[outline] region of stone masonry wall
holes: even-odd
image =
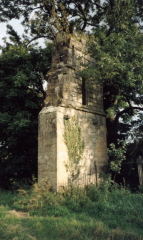
[[[99,179],[99,174],[104,171],[107,165],[106,138],[106,128],[105,117],[103,109],[102,87],[94,84],[87,85],[85,79],[80,77],[79,72],[81,68],[81,63],[94,64],[94,60],[85,54],[86,45],[86,41],[82,39],[78,40],[74,38],[70,38],[63,42],[63,40],[57,44],[55,51],[53,55],[52,67],[49,73],[47,96],[45,100],[45,106],[39,114],[39,138],[38,142],[39,146],[38,155],[38,180],[40,185],[43,181],[48,181],[57,192],[62,186],[69,184],[68,183],[69,174],[66,170],[65,166],[69,159],[68,156],[68,152],[64,137],[64,119],[66,118],[68,122],[74,116],[81,129],[81,133],[85,146],[83,156],[81,160],[81,164],[82,166],[80,174],[74,183],[82,185],[89,183],[97,183]]]

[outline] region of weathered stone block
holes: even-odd
[[[39,114],[38,159],[38,181],[40,186],[44,180],[49,181],[50,185],[57,191],[63,186],[68,184],[70,174],[68,169],[66,167],[69,161],[69,154],[64,137],[65,126],[63,121],[70,121],[74,117],[81,130],[81,134],[84,144],[84,151],[79,164],[81,168],[80,173],[74,181],[74,184],[79,184],[83,186],[89,183],[97,184],[99,175],[102,170],[107,164],[106,139],[106,133],[105,116],[103,106],[102,87],[94,84],[90,87],[85,85],[84,79],[79,76],[79,70],[81,67],[80,63],[95,64],[94,60],[89,56],[85,56],[86,44],[85,40],[78,41],[72,38],[64,42],[59,42],[53,57],[52,67],[49,73],[49,80],[48,84],[47,97],[45,100],[45,106]]]

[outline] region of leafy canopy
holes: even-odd
[[[2,48],[2,52],[0,56],[0,132],[0,187],[7,188],[13,183],[19,181],[26,182],[32,180],[32,175],[37,177],[37,150],[38,146],[37,142],[38,120],[38,114],[41,109],[45,92],[44,92],[42,83],[45,78],[51,62],[51,44],[44,49],[38,48],[38,49],[34,46],[27,48],[25,44],[19,40],[12,43],[6,43],[6,46]],[[14,35],[10,37],[14,40]]]
[[[41,49],[30,48],[26,48],[26,44],[30,43],[34,39],[44,37],[56,42],[57,38],[70,34],[76,31],[83,33],[88,31],[91,38],[89,46],[89,50],[96,61],[95,67],[86,69],[83,74],[90,81],[91,77],[95,82],[99,82],[103,84],[104,96],[104,107],[107,115],[108,143],[114,143],[118,146],[121,139],[127,139],[129,131],[133,126],[132,117],[136,115],[138,111],[143,111],[142,105],[143,101],[142,92],[143,47],[142,38],[142,29],[143,11],[142,0],[106,0],[102,1],[98,0],[44,0],[13,0],[2,0],[0,7],[0,21],[4,22],[14,18],[21,19],[25,30],[23,43],[20,38],[13,30],[10,25],[7,32],[11,34],[11,40],[16,42],[12,45],[7,43],[5,49],[3,49],[1,74],[3,81],[1,90],[2,101],[6,101],[4,106],[8,109],[2,109],[1,112],[8,115],[3,119],[9,119],[9,125],[13,116],[14,120],[18,111],[9,118],[9,110],[11,107],[11,115],[13,108],[10,106],[18,106],[18,95],[20,91],[21,102],[24,102],[19,109],[18,121],[14,125],[25,126],[31,118],[27,113],[24,116],[25,106],[25,93],[28,100],[32,95],[32,101],[29,115],[34,111],[39,112],[39,94],[44,94],[42,89],[41,80],[47,70],[45,63],[46,59],[49,55]],[[4,94],[8,88],[9,92],[5,99]],[[138,126],[142,124],[140,119],[138,119]],[[8,147],[5,143],[5,151]],[[10,105],[8,99],[12,100]],[[30,33],[30,40],[27,34]],[[23,119],[21,124],[19,119]]]

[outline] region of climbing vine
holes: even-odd
[[[81,160],[83,155],[84,147],[84,141],[82,140],[81,133],[81,129],[78,125],[76,120],[75,117],[72,117],[72,118],[68,120],[64,120],[65,129],[64,133],[64,137],[66,145],[67,145],[68,153],[69,158],[68,163],[65,164],[66,168],[70,175],[69,177],[69,181],[72,182],[79,176],[82,165],[81,164]]]

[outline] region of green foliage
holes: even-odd
[[[114,117],[117,121],[119,117],[123,117],[123,115],[119,115],[120,109],[125,109],[128,111],[122,113],[134,114],[129,107],[136,103],[140,100],[137,97],[141,96],[143,90],[141,82],[142,80],[142,70],[143,66],[142,63],[143,53],[142,34],[137,26],[128,24],[125,29],[120,30],[119,32],[115,31],[108,36],[108,29],[105,29],[105,26],[103,26],[95,32],[95,36],[94,43],[91,47],[91,51],[93,55],[96,60],[96,66],[88,71],[84,73],[88,76],[94,77],[96,82],[102,82],[104,87],[104,95],[105,109],[107,113],[107,117]]]
[[[85,1],[81,0],[77,1],[73,0],[47,0],[43,1],[39,0],[31,0],[27,1],[19,0],[21,1],[15,0],[13,3],[13,0],[9,0],[8,5],[6,0],[2,0],[0,8],[0,21],[5,22],[14,18],[19,20],[22,16],[22,23],[25,28],[25,33],[29,32],[33,39],[37,38],[44,37],[54,40],[57,35],[64,36],[65,33],[67,33],[67,28],[69,33],[72,33],[74,30],[79,31],[84,31],[86,27],[90,24],[95,24],[100,23],[95,15],[93,20],[90,13],[94,11],[100,12],[100,9],[97,8],[100,2],[101,1],[97,1],[93,2],[92,0]],[[31,19],[31,14],[33,16]]]
[[[37,140],[38,130],[38,114],[43,104],[44,92],[42,84],[51,63],[51,44],[44,49],[33,47],[27,48],[24,43],[13,44],[11,43],[6,43],[6,46],[2,48],[2,52],[0,56],[0,103],[1,101],[0,110],[0,187],[5,188],[11,187],[13,183],[15,184],[18,182],[23,184],[30,183],[33,175],[37,176],[37,152],[38,144]]]
[[[136,16],[139,6],[135,5],[135,1],[130,0],[126,1],[120,0],[118,1],[115,0],[111,1],[104,1],[104,8],[103,19],[99,27],[94,30],[94,38],[91,39],[91,45],[89,42],[89,51],[96,60],[96,64],[83,72],[84,77],[94,80],[97,83],[102,83],[104,92],[104,108],[107,114],[108,142],[108,144],[113,143],[117,144],[117,139],[127,139],[129,131],[131,127],[131,118],[137,114],[137,111],[143,110],[142,105],[142,96],[143,90],[142,85],[143,53],[142,32],[140,29],[140,25],[136,23]]]
[[[84,149],[84,142],[82,139],[81,133],[81,129],[78,125],[76,120],[74,117],[69,120],[64,120],[65,129],[64,132],[64,139],[67,146],[68,151],[68,155],[69,159],[67,164],[66,165],[66,169],[69,173],[70,174],[69,179],[69,181],[73,182],[78,176],[80,173],[82,166],[81,162]]]
[[[116,144],[110,144],[110,148],[108,149],[108,153],[110,166],[110,170],[116,174],[118,173],[119,174],[121,170],[122,163],[126,158],[125,153],[126,155],[126,145],[124,142],[121,147],[116,148],[115,145]]]

